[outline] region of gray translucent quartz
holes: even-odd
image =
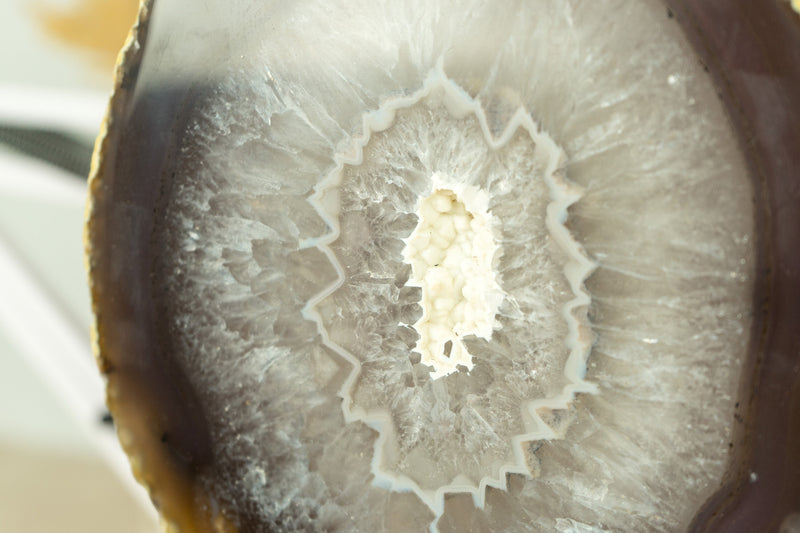
[[[440,515],[448,493],[469,493],[481,506],[487,485],[504,488],[508,473],[530,475],[530,442],[554,438],[557,431],[541,419],[556,410],[567,410],[576,393],[597,390],[583,379],[591,339],[585,310],[590,300],[581,284],[594,267],[563,225],[568,209],[581,193],[563,179],[564,152],[519,108],[496,138],[488,129],[488,112],[445,76],[440,66],[433,70],[418,93],[389,101],[364,119],[364,133],[309,199],[333,231],[309,242],[325,252],[338,272],[338,280],[309,301],[306,314],[318,322],[324,344],[353,366],[341,392],[346,422],[362,422],[379,431],[372,464],[376,484],[398,492],[412,490]],[[483,288],[483,300],[496,302],[486,334],[465,336],[466,351],[475,359],[463,362],[461,376],[430,366],[417,341],[425,340],[412,325],[430,303],[407,280],[410,271],[403,255],[421,202],[444,184],[477,206],[483,195],[500,245],[494,253],[494,273],[503,289]]]
[[[749,177],[713,87],[661,2],[535,0],[504,5],[467,2],[228,2],[198,10],[178,0],[156,3],[150,46],[164,60],[145,62],[141,76],[156,85],[177,74],[212,80],[213,93],[199,103],[181,147],[164,239],[175,252],[166,260],[170,274],[162,281],[176,312],[166,319],[177,337],[177,356],[200,393],[211,421],[219,469],[205,484],[225,505],[247,510],[277,531],[673,531],[685,528],[700,504],[716,489],[727,466],[737,388],[749,331],[753,265],[753,215]],[[496,265],[503,294],[491,339],[466,339],[475,366],[435,380],[414,354],[420,290],[407,284],[411,272],[401,252],[417,223],[416,208],[436,172],[477,183],[488,193],[502,251]],[[558,201],[547,168],[574,194],[548,226],[548,205]],[[473,109],[461,112],[425,84],[436,77]],[[561,153],[549,167],[545,138]],[[379,114],[404,101],[390,118]]]

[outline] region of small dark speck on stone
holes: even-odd
[[[161,435],[161,439],[160,439],[162,443],[166,443],[168,441],[169,437],[167,432],[165,432]]]
[[[667,14],[668,18],[672,19],[675,16],[670,8],[667,8]]]
[[[448,340],[445,344],[444,347],[444,351],[443,355],[449,358],[451,354],[452,348],[453,345],[452,340]]]

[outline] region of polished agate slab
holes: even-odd
[[[798,371],[791,324],[799,303],[788,297],[797,254],[784,233],[796,217],[796,174],[797,103],[787,98],[800,76],[786,48],[762,49],[739,23],[755,17],[798,42],[797,19],[787,6],[716,7],[710,3],[536,1],[522,4],[362,2],[204,2],[158,0],[145,4],[118,72],[118,85],[94,163],[87,235],[99,358],[121,441],[170,531],[604,531],[765,530],[795,519],[798,505],[797,427],[786,415]],[[723,43],[733,27],[742,32],[736,51]]]

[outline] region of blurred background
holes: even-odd
[[[94,138],[99,130],[111,88],[115,60],[137,15],[138,0],[1,0],[0,5],[0,233],[0,530],[4,533],[94,532],[155,533],[159,528],[144,490],[133,481],[129,466],[116,441],[112,421],[105,410],[103,384],[92,359],[89,334],[91,315],[83,257],[82,231],[87,177]]]

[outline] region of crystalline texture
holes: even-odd
[[[137,90],[160,89],[175,72],[199,72],[204,86],[176,143],[170,188],[158,199],[164,215],[154,233],[153,284],[164,296],[159,318],[170,338],[169,352],[196,392],[210,427],[214,467],[200,474],[202,486],[222,508],[255,531],[471,531],[680,530],[719,484],[727,466],[742,358],[748,337],[753,266],[752,191],[734,140],[710,82],[659,2],[581,2],[540,0],[501,7],[483,2],[316,2],[204,5],[207,26],[158,28],[183,12],[156,5],[153,48],[174,51]],[[419,201],[435,192],[434,175],[446,176],[445,191],[462,182],[485,192],[498,247],[494,267],[502,294],[490,335],[463,338],[473,368],[433,378],[416,352],[422,295],[402,252],[419,223]],[[225,35],[225,46],[204,42],[203,32]]]
[[[412,490],[440,515],[447,493],[468,492],[481,503],[488,485],[505,487],[505,476],[512,472],[530,476],[529,441],[554,438],[556,431],[542,420],[542,413],[567,409],[575,393],[595,390],[582,379],[590,343],[584,306],[589,302],[581,283],[593,268],[563,224],[567,208],[580,197],[577,189],[562,178],[564,155],[521,107],[513,112],[505,130],[490,135],[487,116],[479,104],[445,76],[440,66],[432,70],[420,92],[390,101],[364,118],[365,133],[335,159],[342,161],[318,187],[311,201],[334,230],[315,242],[340,273],[339,279],[310,302],[308,315],[316,320],[325,344],[354,366],[342,392],[345,420],[364,422],[379,432],[371,467],[377,483],[393,490]],[[465,303],[481,302],[484,324],[462,342],[453,330],[464,323],[437,312],[442,300],[457,307],[456,297],[441,294],[466,289]],[[448,263],[447,245],[458,237],[453,219],[462,216],[460,233],[470,236],[471,285],[443,279],[450,272],[466,279],[468,273],[455,253],[458,264]],[[509,276],[509,264],[518,261],[537,266],[520,282]],[[546,317],[522,313],[536,303],[553,311]],[[498,380],[486,377],[510,365],[518,369]],[[516,208],[512,195],[522,195],[531,203]],[[472,355],[487,367],[473,371]],[[413,263],[407,283],[398,281]],[[505,344],[508,349],[498,352],[492,345]],[[434,225],[449,223],[449,233]],[[464,372],[453,376],[460,362]],[[412,349],[422,357],[414,363]]]

